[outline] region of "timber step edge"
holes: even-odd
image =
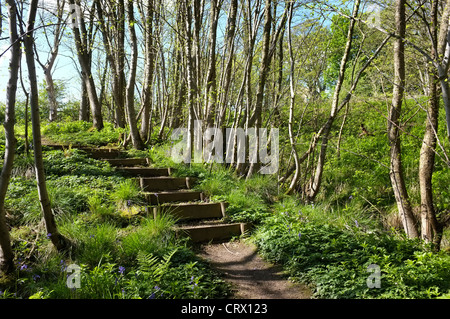
[[[251,228],[251,225],[247,223],[233,223],[231,224],[205,225],[195,226],[180,226],[175,229],[177,236],[181,237],[186,236],[190,238],[192,242],[197,243],[203,242],[220,241],[243,235]]]
[[[164,205],[154,206],[153,209],[154,218],[161,214],[169,214],[175,217],[178,221],[196,220],[216,218],[220,219],[221,218],[225,217],[225,213],[227,205],[227,203],[222,202],[214,203],[197,202],[193,203],[165,204]]]
[[[149,193],[144,193],[145,197],[148,204],[152,205],[156,205],[166,203],[184,202],[197,201],[204,201],[204,195],[201,191],[183,190],[177,190],[175,191],[168,191]]]

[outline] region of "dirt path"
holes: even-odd
[[[253,299],[310,299],[311,293],[307,287],[290,281],[283,274],[281,267],[272,265],[261,259],[253,245],[239,241],[234,242],[229,242],[203,245],[198,247],[198,255],[211,263],[214,268],[224,274],[224,279],[232,284],[234,294],[232,298]]]

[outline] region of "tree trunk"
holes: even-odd
[[[218,20],[220,9],[220,3],[216,0],[211,0],[210,5],[210,26],[209,37],[208,41],[209,51],[209,63],[206,80],[206,85],[205,96],[206,102],[205,106],[206,124],[207,127],[212,127],[214,122],[217,100],[216,65],[216,46],[217,30]]]
[[[186,66],[186,71],[188,114],[188,123],[187,128],[188,132],[187,158],[185,159],[191,161],[192,157],[192,153],[194,150],[194,120],[196,119],[195,112],[195,100],[197,89],[196,83],[194,78],[194,74],[192,51],[193,39],[191,23],[192,25],[192,5],[184,2],[180,3],[181,15],[182,28],[184,29],[184,38],[179,42],[184,43]]]
[[[84,80],[82,75],[81,78],[81,96],[79,112],[79,120],[82,121],[86,121],[86,123],[89,119],[89,115],[88,108],[89,101],[87,93],[86,83]]]
[[[153,0],[148,0],[146,3],[146,15],[142,14],[142,20],[146,22],[144,23],[145,31],[144,33],[145,37],[145,62],[144,75],[141,104],[143,109],[141,119],[140,135],[144,141],[149,138],[150,128],[150,115],[152,104],[152,86],[154,75],[155,53],[155,49],[153,45],[153,19],[154,5]]]
[[[247,128],[255,125],[257,132],[260,127],[261,129],[262,115],[262,108],[263,104],[264,92],[267,76],[270,65],[270,59],[269,54],[271,33],[272,19],[272,0],[266,0],[265,7],[264,17],[263,40],[262,54],[260,66],[260,74],[259,78],[254,112],[248,123]],[[247,178],[251,177],[253,173],[257,172],[260,166],[257,160],[256,162],[251,163],[247,176]],[[256,141],[256,149],[259,150],[259,139],[257,136]]]
[[[183,112],[183,107],[186,100],[186,83],[182,74],[182,53],[180,48],[176,48],[176,53],[175,72],[173,81],[175,81],[174,87],[175,85],[173,100],[174,107],[173,108],[173,114],[171,123],[170,128],[179,128],[181,124],[182,120]]]
[[[439,80],[432,66],[428,69],[429,79],[428,88],[429,98],[427,116],[424,135],[420,154],[419,171],[419,180],[421,200],[421,207],[420,211],[421,217],[421,236],[424,241],[431,242],[435,245],[435,249],[439,250],[442,237],[443,226],[437,220],[433,202],[432,178],[435,164],[435,152],[437,141],[436,133],[438,130],[439,104],[439,96],[437,84]],[[432,4],[430,30],[432,40],[437,46],[432,46],[432,59],[438,59],[440,54],[443,54],[443,43],[444,39],[438,39],[442,42],[438,44],[437,27],[438,1],[434,0]],[[446,27],[444,22],[442,27]]]
[[[53,34],[54,39],[51,49],[50,55],[45,63],[41,63],[36,50],[36,61],[39,63],[43,70],[47,86],[46,85],[46,89],[48,97],[49,109],[49,121],[51,122],[57,120],[58,108],[58,104],[56,96],[56,90],[54,84],[52,73],[52,70],[57,57],[61,40],[63,34],[62,30],[63,26],[63,15],[64,11],[65,1],[60,2],[59,0],[56,2],[57,8],[57,12],[56,17],[58,20],[54,29]]]
[[[229,89],[231,81],[232,63],[234,59],[234,53],[235,49],[234,41],[236,29],[237,10],[238,4],[238,0],[231,0],[230,5],[230,11],[227,24],[226,40],[226,44],[223,55],[226,59],[224,67],[222,74],[220,88],[221,88],[220,109],[220,115],[218,121],[218,127],[222,127],[225,121],[225,119],[228,101],[228,97]]]
[[[423,139],[420,155],[419,172],[419,180],[421,200],[421,236],[424,241],[434,243],[436,249],[439,249],[443,228],[437,220],[433,202],[432,179],[434,169],[435,159],[436,138],[435,131],[437,132],[438,126],[439,104],[439,100],[437,96],[437,91],[436,84],[438,80],[435,76],[431,76],[430,87],[429,86],[430,99],[428,105],[425,133]]]
[[[87,39],[86,38],[87,34],[83,14],[77,15],[77,20],[73,24],[73,35],[74,35],[78,59],[82,72],[83,79],[86,85],[87,92],[93,120],[93,127],[99,130],[103,129],[103,120],[101,111],[101,107],[96,90],[93,76],[91,71],[90,58],[88,51]],[[80,7],[80,1],[77,0],[75,5],[75,0],[70,0],[70,5]]]
[[[341,60],[339,73],[333,96],[332,105],[330,115],[324,127],[322,134],[322,142],[315,171],[313,175],[306,195],[308,200],[311,201],[316,197],[319,191],[322,179],[322,176],[325,163],[327,148],[331,130],[336,116],[339,110],[339,98],[345,76],[346,66],[348,61],[353,40],[353,35],[355,24],[355,19],[359,13],[360,0],[356,0],[354,4],[353,13],[353,19],[350,20],[345,50]]]
[[[107,60],[110,66],[112,74],[112,81],[114,106],[115,125],[124,129],[126,123],[124,110],[125,100],[125,83],[124,64],[125,54],[124,50],[125,44],[125,22],[125,10],[123,1],[117,3],[116,5],[107,1],[108,6],[104,3],[102,4],[100,0],[95,1],[101,31]]]
[[[290,98],[289,119],[288,126],[289,134],[289,138],[294,159],[295,165],[295,173],[292,179],[291,183],[287,192],[289,194],[293,192],[296,185],[298,181],[300,173],[300,166],[298,153],[296,148],[294,136],[292,127],[293,123],[293,119],[295,102],[294,74],[294,59],[292,45],[291,23],[292,19],[293,11],[293,5],[291,2],[289,5],[288,32],[288,47],[290,62]]]
[[[33,140],[36,177],[37,184],[40,203],[43,214],[46,227],[47,235],[51,240],[55,247],[60,251],[68,248],[69,242],[59,232],[57,228],[54,216],[52,211],[51,204],[47,190],[44,170],[41,137],[40,117],[39,113],[38,90],[36,76],[36,72],[33,49],[34,41],[33,31],[37,8],[38,0],[31,0],[28,15],[26,34],[24,38],[24,45],[30,85],[30,108],[32,123]]]
[[[56,90],[54,85],[53,78],[51,74],[51,70],[46,69],[48,70],[44,71],[46,82],[46,89],[48,97],[49,107],[49,122],[52,122],[57,120],[58,110],[58,104],[56,96]]]
[[[399,128],[399,121],[402,105],[404,92],[405,78],[405,69],[404,44],[403,40],[405,35],[406,24],[405,11],[405,0],[396,0],[396,12],[395,16],[396,28],[396,33],[399,38],[396,38],[394,45],[394,82],[393,99],[388,121],[388,134],[390,146],[390,177],[399,213],[406,235],[410,238],[414,238],[418,237],[418,232],[416,227],[416,223],[410,203],[404,178],[401,151],[401,144]]]
[[[4,128],[5,130],[5,156],[2,170],[0,176],[0,272],[9,273],[14,270],[14,257],[11,245],[9,230],[6,220],[6,214],[4,204],[13,166],[16,144],[16,140],[14,131],[15,115],[15,106],[19,68],[21,55],[20,44],[17,28],[16,11],[17,10],[15,1],[11,0],[7,0],[8,18],[9,16],[9,25],[11,52],[9,67],[9,79],[7,85],[7,93]]]
[[[133,1],[127,0],[128,21],[128,25],[130,40],[130,44],[132,49],[128,81],[126,89],[126,104],[128,124],[130,128],[130,132],[132,143],[134,148],[138,150],[142,150],[144,148],[144,144],[142,140],[138,130],[136,121],[135,102],[135,91],[136,75],[138,54],[137,39],[135,30],[134,26],[135,22],[134,15]]]
[[[244,34],[246,39],[244,42],[244,49],[246,53],[246,62],[244,72],[243,81],[237,103],[239,106],[239,110],[236,115],[237,115],[236,123],[233,127],[238,128],[250,127],[249,125],[253,96],[252,85],[251,81],[252,77],[252,70],[255,44],[257,32],[261,21],[260,17],[261,7],[261,1],[252,4],[250,0],[247,0],[245,8],[244,3],[242,11],[244,16],[244,21],[245,25],[244,30]],[[238,162],[236,166],[236,173],[243,176],[248,165],[244,162]],[[245,108],[242,104],[241,99],[244,93],[244,89],[246,94],[246,99]],[[243,109],[244,114],[242,116],[240,111]],[[255,11],[252,16],[252,7]]]

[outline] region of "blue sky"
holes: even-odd
[[[55,80],[61,80],[67,83],[67,86],[72,88],[68,98],[72,95],[79,94],[80,86],[79,76],[72,60],[73,59],[67,58],[74,55],[69,48],[73,44],[69,42],[60,46],[59,53],[53,69],[53,76]],[[9,46],[9,39],[0,41],[0,102],[5,102],[6,98],[6,87],[9,76],[8,67],[10,56],[11,54],[9,50],[5,52]],[[42,36],[42,29],[36,31],[37,45],[41,61],[46,60],[49,49]],[[23,69],[23,77],[26,88],[28,87],[27,80],[27,72],[25,56],[22,56]],[[36,63],[38,80],[38,84],[44,80],[42,69],[38,63]],[[40,6],[44,5],[48,7],[56,1],[52,0],[39,0]],[[4,19],[3,24],[4,29],[2,36],[4,37],[8,35],[8,21]],[[19,81],[18,86],[18,97],[19,99],[24,96]],[[2,12],[5,16],[7,14],[4,3],[2,3]]]
[[[74,63],[77,63],[74,51],[74,45],[73,40],[69,37],[65,37],[64,42],[59,49],[59,53],[53,71],[53,79],[60,80],[66,83],[67,92],[67,99],[79,99],[80,93],[80,80],[79,75]],[[9,45],[9,40],[4,40],[0,42],[0,55],[3,54],[0,58],[0,102],[5,102],[6,96],[6,85],[8,78],[8,64],[10,56],[10,51],[3,53]],[[36,38],[40,59],[45,61],[49,48],[46,42],[41,29],[36,31]],[[218,31],[219,35],[218,46],[222,41],[220,34],[224,34],[226,21],[226,13],[222,11],[222,16]],[[43,75],[41,67],[36,62],[38,81],[40,84],[43,79]],[[44,5],[50,7],[54,4],[55,0],[40,0],[40,6]],[[8,35],[7,25],[7,21],[4,20],[4,25],[3,36]],[[24,67],[23,79],[27,82],[27,76],[26,67]],[[18,93],[20,98],[23,94],[19,82],[19,88]],[[297,12],[299,17],[305,13]],[[223,7],[222,10],[227,10],[227,7]],[[2,10],[5,15],[7,10]],[[25,66],[25,59],[22,60]],[[102,53],[101,49],[98,53]]]

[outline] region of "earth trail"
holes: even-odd
[[[258,255],[256,247],[249,243],[241,241],[226,242],[200,245],[197,252],[199,256],[209,262],[211,266],[223,274],[225,280],[232,284],[233,299],[310,299],[312,294],[309,288],[304,285],[290,281],[283,272],[280,266],[273,265],[265,261]]]

